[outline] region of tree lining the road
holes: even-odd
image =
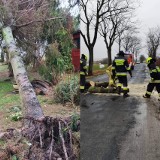
[[[137,32],[134,28],[132,31],[132,29],[128,31],[124,34],[124,36],[122,40],[122,46],[124,50],[129,52],[135,55],[135,56],[137,60],[137,57],[141,48],[142,48],[141,42],[141,38],[136,35]]]
[[[81,35],[89,52],[89,65],[88,74],[91,75],[93,74],[93,66],[94,52],[94,48],[97,38],[100,21],[101,16],[109,11],[108,10],[106,7],[106,9],[102,14],[102,10],[105,5],[106,1],[104,0],[96,0],[96,2],[93,2],[89,0],[81,0],[80,3],[80,7],[82,14],[80,18],[82,23],[84,23],[86,28],[86,33],[83,33],[81,30]],[[91,6],[91,11],[90,9]]]
[[[160,27],[158,26],[159,27],[151,28],[150,28],[148,32],[147,37],[146,43],[148,51],[148,55],[154,58],[156,58],[157,54],[157,51],[160,45]]]
[[[133,21],[132,23],[131,19],[133,16],[133,12],[135,9],[133,6],[132,1],[121,0],[123,1],[113,1],[110,4],[108,0],[106,5],[108,6],[109,10],[108,14],[104,14],[101,19],[100,27],[99,32],[100,34],[104,39],[105,44],[107,49],[108,61],[108,65],[111,65],[112,63],[112,47],[116,39],[121,35],[127,30],[131,27],[131,24],[133,27]]]
[[[123,33],[126,29],[127,31],[129,27],[132,23],[130,18],[134,16],[132,15],[135,8],[136,1],[132,0],[120,0],[122,1],[114,0],[97,0],[96,3],[89,0],[85,1],[86,0],[82,0],[80,3],[81,13],[81,22],[84,27],[86,27],[86,30],[82,32],[81,30],[81,33],[82,37],[89,52],[89,75],[93,74],[92,73],[94,56],[94,48],[97,40],[98,32],[99,30],[104,39],[108,53],[108,63],[111,64],[111,51],[113,44],[118,36],[118,33]],[[129,19],[131,23],[127,23]]]

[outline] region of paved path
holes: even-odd
[[[149,77],[146,68],[145,64],[138,64],[135,69],[133,76],[129,81],[130,93],[131,97],[125,98],[125,99],[121,96],[114,94],[85,94],[81,99],[82,104],[81,107],[81,160],[118,160],[116,159],[125,160],[160,160],[160,122],[157,118],[157,110],[159,107],[157,98],[152,97],[150,101],[142,98],[142,96],[145,92],[147,83]],[[155,96],[158,94],[154,91],[153,95]]]

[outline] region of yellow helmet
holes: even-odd
[[[146,60],[146,63],[149,64],[152,59],[152,57],[148,57]]]
[[[86,62],[88,58],[85,54],[85,56]]]
[[[86,60],[87,62],[88,57],[84,54],[82,54],[82,58]]]

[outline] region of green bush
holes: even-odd
[[[64,28],[59,29],[56,33],[56,38],[59,45],[59,52],[60,52],[62,56],[64,61],[64,65],[66,66],[66,71],[72,70],[73,68],[71,57],[71,50],[74,46],[73,44],[72,35]]]
[[[59,53],[56,42],[55,44],[53,44],[49,45],[47,50],[46,51],[46,59],[45,64],[43,64],[39,67],[39,71],[40,75],[41,75],[47,80],[53,83],[53,84],[57,84],[57,82],[58,82],[61,75],[66,69],[66,65],[64,65],[64,61],[63,56]]]
[[[56,87],[55,94],[55,99],[56,97],[55,101],[59,103],[63,103],[63,104],[67,102],[71,102],[77,104],[79,103],[79,77],[75,76],[73,77],[72,78],[65,81],[60,82]]]
[[[72,131],[75,132],[79,131],[80,127],[79,129],[80,125],[79,127],[80,124],[78,124],[78,121],[80,121],[80,115],[78,114],[73,114],[71,117],[71,122],[70,126]]]

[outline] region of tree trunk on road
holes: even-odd
[[[7,48],[9,54],[9,58],[13,69],[14,77],[19,88],[19,91],[23,108],[24,113],[24,117],[31,117],[29,118],[40,120],[44,118],[43,112],[41,107],[39,103],[33,88],[28,78],[23,62],[21,57],[20,56],[19,50],[16,46],[16,43],[13,37],[11,28],[9,27],[5,27],[7,28],[2,28],[2,32]],[[28,120],[26,120],[25,123],[26,126],[28,121]]]

